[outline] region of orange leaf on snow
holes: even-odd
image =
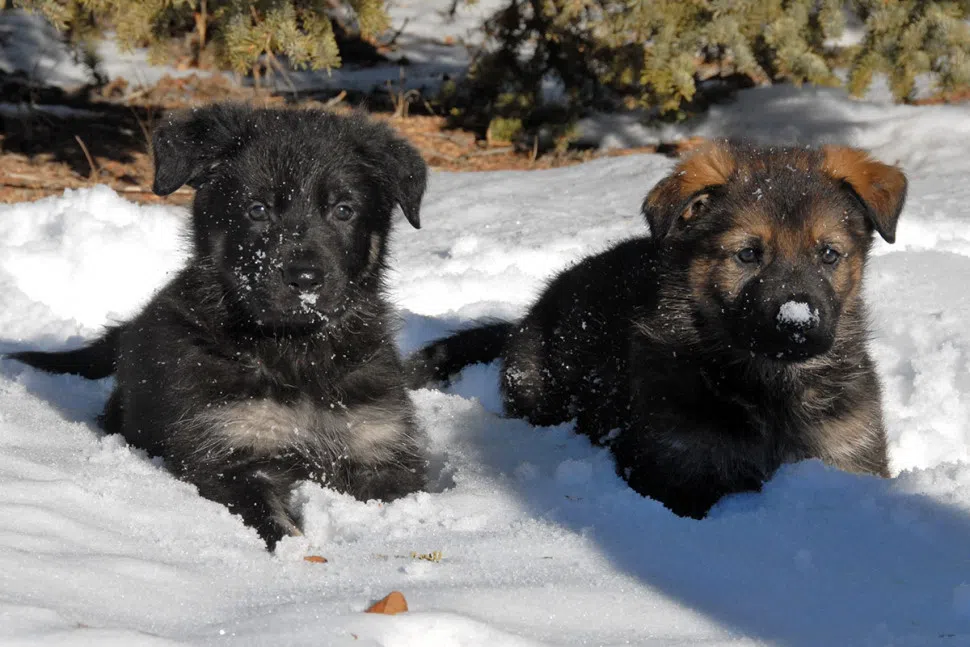
[[[407,603],[402,593],[398,591],[393,591],[381,600],[375,603],[364,612],[369,613],[376,613],[390,615],[408,611]]]

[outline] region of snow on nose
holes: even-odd
[[[801,301],[790,300],[782,304],[776,317],[777,327],[781,330],[791,331],[793,340],[802,344],[806,339],[802,332],[815,328],[820,320],[818,309],[812,309],[808,303]]]

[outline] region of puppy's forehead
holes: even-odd
[[[285,133],[273,132],[261,132],[247,143],[232,162],[235,173],[255,190],[285,190],[307,194],[345,190],[366,184],[371,174],[366,159],[352,141],[330,133],[298,132],[306,128]]]
[[[784,238],[810,245],[822,240],[849,244],[851,237],[865,234],[864,223],[847,196],[823,169],[823,157],[818,150],[793,148],[749,148],[739,146],[724,149],[719,153],[722,167],[731,170],[719,184],[724,195],[726,238],[734,242],[753,237],[768,241]],[[731,159],[728,167],[723,159]]]
[[[783,232],[798,232],[807,241],[865,233],[863,219],[851,206],[845,196],[829,182],[817,181],[811,175],[798,177],[794,174],[789,177],[779,174],[754,174],[750,180],[729,188],[728,194],[731,206],[730,221],[732,229],[741,229],[765,239],[777,237]]]

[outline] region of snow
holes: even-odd
[[[893,105],[882,78],[877,78],[865,102],[848,100],[846,90],[835,88],[781,85],[757,88],[740,92],[732,102],[712,106],[708,112],[697,118],[683,123],[651,127],[643,125],[641,114],[592,115],[580,121],[581,141],[607,149],[652,145],[698,136],[707,137],[744,137],[777,144],[816,144],[848,140],[872,149],[890,161],[903,161],[908,169],[915,170],[924,161],[938,165],[948,157],[960,155],[958,147],[952,145],[952,137],[962,140],[970,131],[965,108],[958,106],[936,106],[928,110],[923,106]]]
[[[80,645],[521,645],[970,645],[970,373],[970,182],[970,114],[962,107],[902,107],[848,101],[836,91],[753,90],[682,131],[706,134],[744,131],[755,137],[841,142],[869,147],[882,159],[900,162],[910,175],[910,194],[893,246],[877,241],[867,269],[867,288],[894,477],[886,480],[842,473],[812,461],[784,467],[761,493],[727,497],[703,522],[680,518],[634,493],[614,474],[610,454],[573,433],[570,425],[542,429],[500,416],[496,366],[471,366],[448,392],[413,391],[420,424],[428,430],[432,478],[428,491],[388,504],[362,503],[309,483],[296,493],[305,517],[306,536],[284,539],[276,554],[266,554],[255,532],[119,438],[101,434],[94,422],[111,384],[43,374],[8,360],[0,360],[0,644]],[[552,274],[578,258],[645,229],[637,212],[643,196],[673,165],[664,157],[638,154],[549,171],[433,174],[419,232],[400,225],[394,234],[390,292],[404,319],[399,342],[407,351],[474,318],[520,315]],[[184,212],[177,208],[135,206],[102,186],[35,202],[0,207],[0,353],[32,347],[65,348],[97,335],[99,326],[133,314],[184,261]],[[361,612],[393,589],[404,592],[411,611],[390,618]],[[439,563],[410,557],[441,550]],[[310,554],[326,556],[327,564],[305,562]]]
[[[314,307],[318,301],[319,295],[314,293],[303,292],[298,295],[298,297],[306,309],[311,310],[313,305]]]
[[[782,304],[777,315],[777,321],[780,323],[792,323],[806,325],[818,322],[819,316],[817,309],[813,311],[807,302],[798,302],[790,300]]]

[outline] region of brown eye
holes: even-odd
[[[820,259],[824,264],[832,265],[840,261],[841,255],[837,250],[830,246],[825,246],[819,251]]]
[[[746,247],[737,252],[736,257],[743,263],[753,263],[758,262],[760,255],[759,251],[755,248],[751,247]]]
[[[261,222],[266,221],[269,217],[269,211],[263,203],[255,202],[249,206],[247,213],[248,217],[255,222]]]
[[[333,210],[333,216],[338,220],[343,221],[347,221],[353,218],[356,214],[356,212],[352,206],[345,204],[338,204]]]

